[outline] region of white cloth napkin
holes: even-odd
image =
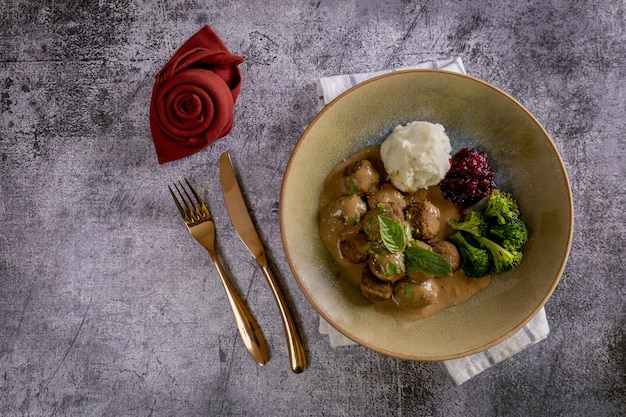
[[[512,336],[494,347],[478,353],[457,359],[442,361],[440,363],[456,385],[460,385],[483,371],[523,350],[529,346],[539,342],[547,337],[549,333],[549,327],[543,307],[527,325]],[[465,68],[460,56],[452,59],[423,62],[414,66],[400,68],[395,70],[356,74],[348,74],[322,78],[317,81],[318,100],[320,109],[348,89],[361,82],[379,75],[399,70],[416,69],[438,69],[466,74]],[[334,347],[356,345],[353,341],[342,334],[320,317],[319,332],[328,336],[330,345]]]

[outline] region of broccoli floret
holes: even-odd
[[[467,241],[462,232],[458,231],[447,238],[453,243],[454,243],[458,250],[461,258],[461,268],[469,278],[479,278],[484,276],[490,271],[490,259],[488,251],[474,246]]]
[[[521,262],[522,256],[522,252],[515,250],[508,250],[499,244],[489,239],[489,238],[477,236],[475,238],[480,245],[489,252],[492,265],[492,271],[495,273],[501,273],[513,269]]]
[[[504,224],[498,224],[489,228],[489,234],[494,236],[500,239],[503,247],[508,250],[518,250],[526,243],[528,236],[528,231],[523,221],[518,218],[508,219]]]
[[[452,228],[459,231],[463,231],[471,234],[475,236],[485,236],[487,232],[487,227],[488,225],[485,216],[481,211],[475,210],[470,210],[467,214],[462,221],[454,220],[450,220],[449,223]]]
[[[507,220],[519,217],[519,209],[516,202],[511,195],[498,189],[493,189],[487,200],[486,205],[483,211],[488,218],[495,218],[498,224],[504,224]]]

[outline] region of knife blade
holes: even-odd
[[[269,285],[279,310],[287,340],[291,368],[294,373],[301,373],[306,367],[306,356],[299,333],[292,315],[281,289],[269,265],[264,246],[258,234],[249,212],[228,152],[224,152],[220,158],[220,175],[223,197],[232,225],[243,243],[252,255],[260,267]]]

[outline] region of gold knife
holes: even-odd
[[[306,357],[300,336],[285,298],[269,265],[264,247],[257,232],[249,213],[228,152],[224,152],[220,158],[220,175],[223,195],[226,207],[234,227],[241,240],[253,256],[260,267],[269,285],[279,309],[287,339],[291,368],[294,373],[301,373],[306,367]]]

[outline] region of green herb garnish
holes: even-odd
[[[348,196],[349,198],[353,198],[356,194],[357,190],[357,185],[355,181],[351,181],[349,185],[349,192]]]
[[[439,276],[452,275],[452,268],[445,258],[431,250],[416,246],[411,246],[407,247],[407,240],[411,241],[410,230],[407,232],[406,228],[403,228],[399,222],[382,215],[378,215],[380,234],[383,243],[387,250],[392,253],[403,252],[407,271],[408,273],[421,272],[427,275],[434,276]]]
[[[430,250],[417,246],[413,246],[408,248],[404,251],[405,261],[408,273],[412,273],[420,271],[427,275],[434,276],[441,276],[452,275],[452,270],[450,264],[440,255]]]
[[[357,226],[360,220],[360,215],[361,214],[357,213],[355,218],[350,218],[349,221],[350,222],[352,226]]]
[[[391,253],[403,252],[406,247],[405,231],[399,222],[393,220],[386,216],[380,215],[378,217],[381,238],[384,245]]]
[[[396,263],[388,262],[385,267],[385,275],[387,276],[391,276],[402,272]]]
[[[402,290],[406,299],[412,299],[414,294],[412,286],[408,285],[407,285],[403,287]]]

